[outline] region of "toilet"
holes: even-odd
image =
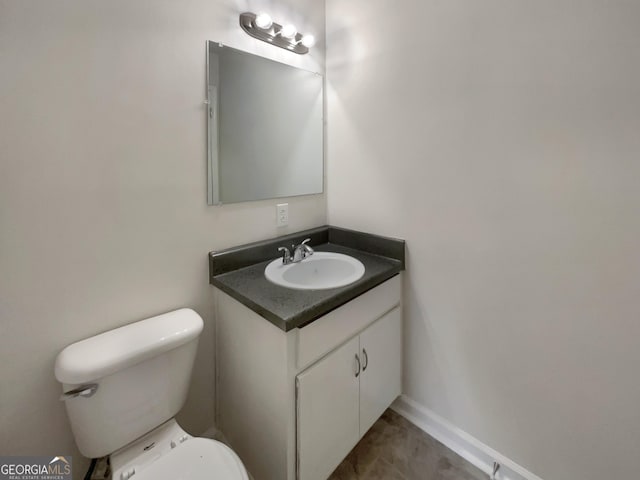
[[[69,345],[57,356],[54,374],[63,387],[62,395],[76,443],[81,453],[88,458],[97,458],[109,455],[113,480],[248,480],[248,475],[238,456],[223,443],[209,439],[193,437],[184,431],[174,418],[185,402],[196,352],[198,339],[203,327],[202,318],[192,309],[181,309],[130,324]]]

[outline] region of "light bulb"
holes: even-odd
[[[255,25],[259,28],[264,30],[269,29],[272,25],[273,23],[271,17],[267,14],[263,12],[257,15],[254,21]]]
[[[302,45],[303,45],[308,48],[314,47],[315,43],[315,38],[312,34],[307,34],[306,36],[305,34],[301,40]]]
[[[297,30],[295,26],[291,24],[287,24],[282,27],[280,34],[283,38],[291,39],[295,38],[296,34],[297,34]]]

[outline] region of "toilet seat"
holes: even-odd
[[[165,454],[131,477],[132,480],[248,480],[248,475],[242,463],[233,450],[222,443],[214,440],[202,438],[191,438]]]

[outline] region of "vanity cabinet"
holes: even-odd
[[[345,456],[401,392],[401,324],[400,309],[397,307],[359,334],[298,375],[296,381],[297,436],[298,476],[301,480],[325,480]]]
[[[355,358],[359,349],[359,338],[357,336],[299,375],[296,380],[297,403],[297,437],[298,475],[301,480],[326,479],[334,469],[357,442],[360,437],[359,406],[359,373],[360,367],[356,366]]]
[[[285,332],[220,290],[216,290],[216,419],[218,425],[255,480],[325,480],[383,412],[401,392],[401,274],[395,276],[307,325]]]
[[[362,437],[389,406],[401,393],[402,363],[401,313],[399,307],[397,307],[364,331],[360,336],[360,353],[364,357],[362,371],[360,378],[360,437]]]

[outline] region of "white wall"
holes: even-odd
[[[631,1],[567,0],[463,0],[327,1],[328,160],[328,208],[330,224],[406,238],[407,245],[405,393],[541,477],[550,480],[598,480],[604,478],[637,478],[640,467],[640,383],[638,379],[640,325],[638,302],[640,295],[640,161],[640,3]]]
[[[290,227],[275,229],[275,200],[208,208],[206,198],[205,41],[209,39],[313,69],[324,69],[324,2],[313,0],[260,1],[206,0],[28,1],[0,0],[0,323],[0,452],[4,455],[73,454],[79,479],[82,461],[74,446],[63,405],[58,400],[60,388],[53,376],[54,357],[66,344],[136,320],[182,306],[192,307],[206,319],[190,396],[180,420],[188,431],[199,434],[213,423],[213,364],[212,291],[208,283],[207,252],[326,223],[325,195],[290,198]],[[276,19],[290,19],[320,40],[309,56],[301,57],[252,40],[238,27],[238,14],[244,10],[269,10]]]

